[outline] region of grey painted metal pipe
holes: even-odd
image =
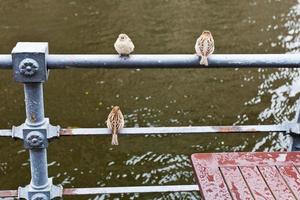
[[[222,67],[226,68],[247,67],[300,67],[300,56],[297,54],[216,54],[209,57],[209,67],[200,66],[199,63],[200,60],[198,56],[191,54],[165,54],[161,55],[155,54],[144,54],[140,55],[132,55],[129,57],[121,57],[117,55],[49,55],[47,61],[49,69],[72,68],[143,68],[199,68]]]
[[[121,187],[112,187],[92,188],[72,188],[64,189],[63,194],[64,195],[79,195],[98,194],[111,194],[132,193],[143,193],[164,192],[180,192],[195,191],[199,191],[199,186],[197,185],[163,185],[159,186],[141,186]]]
[[[161,192],[180,192],[195,191],[199,191],[199,189],[198,185],[165,185],[160,186],[138,186],[116,187],[112,187],[90,188],[68,188],[64,189],[63,194],[64,195],[82,195],[101,194],[112,194],[133,193],[140,193]],[[0,190],[0,198],[3,197],[16,197],[17,195],[17,191],[15,190]]]
[[[36,189],[43,189],[47,187],[48,185],[48,178],[47,159],[47,152],[46,148],[42,149],[33,149],[29,150],[30,157],[31,173],[32,178],[31,181],[30,185],[34,187]]]
[[[0,54],[0,69],[12,69],[12,56],[9,54]]]
[[[26,115],[28,122],[33,123],[39,123],[44,121],[44,111],[43,92],[43,88],[42,83],[27,83],[25,84],[24,85],[25,100],[26,106]]]
[[[4,137],[12,137],[12,130],[10,129],[1,129],[0,132],[0,138],[1,136]]]
[[[251,67],[258,68],[281,68],[285,67],[290,68],[300,67],[300,56],[297,54],[214,54],[209,57],[209,66],[205,67],[199,65],[199,57],[193,54],[135,54],[128,57],[123,57],[113,54],[51,54],[47,56],[47,64],[49,69],[81,68],[213,68],[217,67],[224,68]],[[11,55],[0,55],[0,69],[10,69],[12,64]]]
[[[129,128],[123,128],[120,132],[120,134],[131,135],[154,134],[186,134],[219,133],[238,133],[269,132],[289,132],[290,128],[289,124],[285,125],[254,125],[232,126],[197,126],[175,127],[151,127]],[[65,129],[61,129],[60,134],[62,136],[68,136],[89,135],[107,135],[112,134],[110,130],[106,128],[69,128]],[[11,130],[6,129],[2,129],[0,132],[0,136],[12,136]]]
[[[196,134],[207,133],[238,133],[247,132],[251,133],[256,132],[287,132],[289,129],[289,127],[281,125],[246,125],[242,126],[210,126],[176,127],[151,127],[129,128],[123,128],[120,132],[120,134],[131,135],[154,134],[188,134],[192,133]],[[60,133],[61,137],[62,136],[97,135],[106,135],[111,134],[110,130],[106,128],[76,128],[74,129],[62,129]]]
[[[25,97],[26,113],[27,118],[26,119],[26,123],[32,126],[38,126],[44,122],[44,112],[43,91],[43,87],[42,83],[25,83],[24,86]],[[40,148],[38,149],[29,149],[31,169],[31,184],[35,189],[44,188],[48,185],[48,179],[47,156],[47,152],[45,148]]]

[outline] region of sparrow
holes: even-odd
[[[112,140],[111,144],[114,145],[119,145],[118,140],[118,133],[124,126],[124,118],[122,113],[119,107],[120,106],[114,106],[111,111],[109,115],[108,116],[106,123],[108,128],[111,129],[112,133]]]
[[[114,42],[114,47],[116,51],[117,51],[120,56],[127,56],[134,51],[134,45],[130,38],[125,34],[123,33],[121,34],[119,34],[119,35],[115,43]]]
[[[212,54],[214,51],[214,40],[210,31],[204,30],[201,35],[197,40],[195,46],[196,55],[201,56],[200,65],[203,65],[208,66],[208,56]]]

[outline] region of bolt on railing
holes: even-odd
[[[0,130],[0,136],[10,136],[24,140],[24,147],[29,150],[31,171],[31,183],[25,187],[19,187],[17,194],[14,190],[0,191],[0,197],[7,196],[16,196],[31,200],[47,200],[64,195],[87,194],[134,192],[149,192],[192,191],[197,189],[197,185],[169,186],[153,186],[102,188],[72,189],[63,189],[62,186],[56,186],[52,184],[52,180],[48,178],[47,155],[48,140],[55,137],[64,136],[89,135],[101,135],[110,134],[109,130],[105,128],[62,129],[58,126],[54,126],[50,124],[49,119],[44,117],[43,84],[48,78],[48,69],[85,68],[189,68],[205,69],[215,67],[230,68],[243,67],[300,67],[300,56],[295,54],[235,54],[211,55],[209,58],[209,66],[205,67],[199,65],[199,57],[195,55],[133,55],[123,57],[116,55],[48,55],[48,43],[23,43],[18,43],[10,55],[0,55],[0,69],[13,69],[13,74],[16,81],[24,84],[25,101],[26,111],[26,119],[23,124],[10,130]],[[204,126],[182,127],[157,127],[125,128],[121,130],[120,134],[149,134],[172,133],[214,133],[269,132],[278,132],[289,133],[294,140],[291,150],[300,150],[300,141],[299,112],[295,121],[277,125],[254,125],[232,126]]]

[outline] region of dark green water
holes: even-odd
[[[72,1],[62,0],[0,0],[0,53],[8,54],[18,41],[49,41],[50,53],[114,53],[113,44],[119,32],[126,32],[134,41],[136,48],[135,53],[194,53],[194,42],[203,29],[210,29],[214,36],[216,47],[215,53],[294,53],[299,51],[300,3],[294,0],[188,0],[184,1],[176,0],[130,0],[126,1],[116,0],[97,1],[93,0]],[[300,91],[300,71],[296,69],[180,69],[170,70],[52,70],[44,89],[46,114],[51,120],[52,124],[58,124],[64,127],[105,127],[105,121],[112,105],[120,105],[125,115],[126,127],[141,126],[229,125],[234,124],[263,124],[280,123],[294,118]],[[284,150],[288,144],[287,137],[271,134],[197,135],[120,136],[120,147],[111,147],[109,136],[87,137],[67,137],[51,142],[48,150],[49,176],[54,177],[54,182],[62,184],[67,188],[76,187],[195,184],[189,156],[196,152],[251,151],[277,151]],[[0,189],[15,189],[20,185],[25,186],[30,180],[28,154],[23,148],[21,142],[6,138],[0,138]],[[23,123],[25,118],[23,88],[12,80],[12,71],[0,71],[0,128],[6,128]],[[67,199],[199,199],[198,193],[133,194],[74,197],[65,197]]]

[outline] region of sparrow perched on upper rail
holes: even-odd
[[[112,140],[111,144],[114,145],[119,145],[118,140],[118,134],[121,128],[122,129],[124,126],[124,118],[122,113],[119,107],[120,106],[114,106],[111,111],[109,115],[108,116],[106,123],[108,128],[111,129],[112,133]]]
[[[206,30],[207,31],[203,31],[201,35],[197,40],[195,46],[196,55],[201,56],[200,65],[203,65],[208,66],[208,56],[212,54],[214,51],[214,40],[212,36],[211,32]]]
[[[115,43],[114,42],[114,47],[116,51],[117,51],[119,55],[123,56],[127,56],[134,51],[134,45],[130,38],[125,34],[123,33],[121,34],[119,34],[119,35]]]

